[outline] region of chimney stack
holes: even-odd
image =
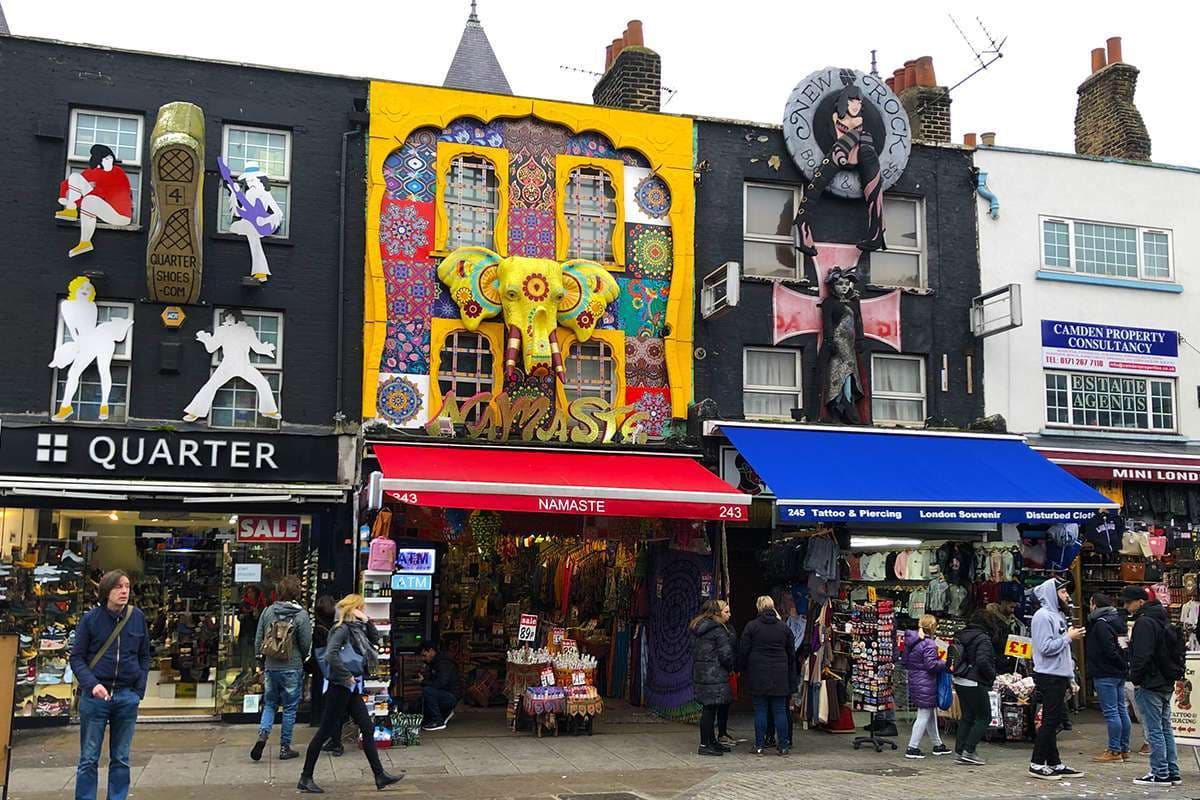
[[[593,89],[593,101],[596,105],[656,112],[660,110],[661,94],[661,60],[658,54],[645,46],[642,21],[631,19],[621,37],[613,39],[606,52],[605,72]]]
[[[984,132],[979,135],[980,142],[986,147],[991,147],[995,146],[995,139],[996,135],[995,132]]]
[[[1120,36],[1107,39],[1105,48],[1095,48],[1091,55],[1092,74],[1076,89],[1079,97],[1075,119],[1075,150],[1077,154],[1119,158],[1133,160],[1151,160],[1151,141],[1142,117],[1134,103],[1134,96],[1139,69],[1122,61],[1122,45]]]
[[[904,63],[903,67],[893,73],[893,88],[909,116],[913,142],[934,143],[949,143],[951,139],[950,98],[947,88],[938,85],[932,58],[927,55]]]

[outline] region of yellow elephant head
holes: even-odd
[[[526,375],[554,374],[561,380],[564,374],[556,330],[560,325],[572,329],[581,341],[589,340],[606,307],[620,294],[617,282],[601,264],[576,258],[561,264],[553,260],[515,256],[504,257],[483,247],[462,247],[446,256],[438,267],[438,277],[450,289],[451,297],[460,309],[462,322],[470,330],[476,330],[481,321],[495,317],[502,312],[506,325],[505,372],[511,375],[516,369],[518,349],[523,350],[523,365]]]

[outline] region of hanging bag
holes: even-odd
[[[937,705],[940,710],[945,711],[950,709],[954,701],[953,679],[949,671],[941,671],[938,676],[937,697]]]
[[[396,543],[389,538],[379,537],[371,540],[369,547],[368,570],[386,572],[392,572],[395,564],[396,554]]]

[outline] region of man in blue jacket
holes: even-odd
[[[99,756],[107,725],[110,737],[108,784],[108,800],[127,800],[130,783],[130,753],[139,704],[145,693],[150,657],[147,627],[142,611],[130,605],[130,579],[123,570],[112,570],[101,577],[98,590],[98,604],[84,615],[76,629],[70,660],[80,694],[79,699],[81,750],[76,779],[75,800],[96,800]]]

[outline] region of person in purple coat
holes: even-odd
[[[938,728],[937,715],[939,674],[946,670],[946,662],[939,657],[936,641],[937,620],[933,615],[925,614],[919,619],[919,630],[905,631],[905,647],[904,664],[908,672],[908,686],[910,703],[918,709],[905,757],[911,759],[922,759],[926,757],[919,747],[922,738],[927,733],[933,745],[931,752],[934,756],[946,755],[951,752],[942,742]]]

